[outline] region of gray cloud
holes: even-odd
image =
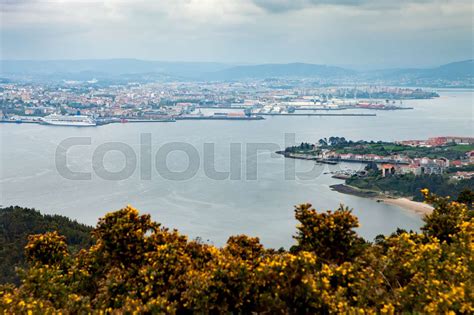
[[[370,64],[383,66],[432,65],[457,60],[472,58],[472,21],[473,9],[471,0],[348,0],[273,0],[89,0],[0,0],[1,6],[0,30],[1,34],[1,59],[69,59],[126,57],[157,60],[233,62],[242,63],[303,62],[334,64]]]
[[[275,13],[279,13],[311,7],[324,5],[337,6],[356,6],[364,9],[395,8],[408,3],[418,3],[429,2],[429,0],[252,0],[255,5],[269,12]]]
[[[279,13],[294,10],[300,9],[306,6],[312,4],[307,0],[277,0],[273,1],[269,0],[253,0],[254,3],[259,7],[269,12],[275,13]]]
[[[33,4],[37,2],[37,0],[0,0],[0,9],[3,14],[13,11],[17,10],[26,5]]]

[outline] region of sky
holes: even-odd
[[[1,59],[94,59],[131,58],[170,61],[205,61],[243,64],[300,62],[361,67],[411,67],[430,66],[473,58],[474,40],[473,30],[474,2],[469,0],[241,0],[11,0],[1,0]]]

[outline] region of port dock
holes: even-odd
[[[277,113],[258,113],[258,115],[265,116],[285,116],[283,117],[290,116],[361,116],[365,117],[369,116],[372,117],[377,115],[374,113],[283,113],[285,114]]]
[[[188,115],[184,115],[180,116],[173,117],[177,120],[263,120],[264,118],[259,115],[255,116],[236,116],[218,115],[208,116]]]

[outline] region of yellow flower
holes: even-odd
[[[393,305],[390,302],[389,304],[385,304],[381,310],[380,309],[381,314],[393,314],[395,310]]]
[[[5,295],[3,299],[5,303],[5,304],[9,304],[13,301],[11,297],[10,299],[10,294],[6,294],[8,295]]]

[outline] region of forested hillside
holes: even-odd
[[[71,251],[74,252],[81,248],[89,247],[92,243],[90,233],[93,228],[73,221],[66,217],[57,215],[43,215],[37,210],[19,207],[9,207],[7,208],[0,208],[0,283],[14,282],[18,281],[15,271],[15,267],[24,266],[25,261],[24,252],[24,248],[27,243],[29,235],[57,231],[66,237],[66,241]]]

